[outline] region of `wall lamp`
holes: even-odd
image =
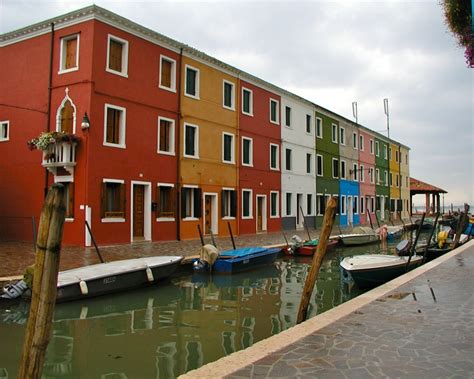
[[[87,114],[87,112],[85,112],[81,125],[81,129],[85,131],[89,129],[90,127],[90,122],[89,118]]]

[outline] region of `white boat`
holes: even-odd
[[[352,229],[351,233],[347,234],[341,234],[339,237],[344,245],[350,246],[353,245],[359,245],[371,243],[379,241],[379,237],[372,228],[368,227],[357,226]]]
[[[403,226],[396,226],[398,225],[393,226],[383,225],[383,226],[375,230],[376,234],[380,236],[382,228],[385,228],[387,231],[387,240],[393,240],[401,237],[402,235],[403,230]]]
[[[391,280],[418,266],[422,263],[423,256],[412,256],[410,260],[408,256],[402,256],[379,254],[366,254],[343,258],[340,265],[343,269],[343,275],[350,275],[359,288],[372,287],[382,284]],[[410,261],[409,266],[406,265]]]

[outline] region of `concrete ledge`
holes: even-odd
[[[23,278],[23,275],[16,275],[18,276],[14,276],[0,277],[0,285],[6,283],[10,283],[8,282],[19,280]]]
[[[218,378],[228,375],[261,359],[271,353],[286,347],[344,317],[357,310],[363,306],[374,301],[395,289],[439,265],[470,248],[474,247],[474,240],[472,240],[462,246],[434,260],[387,283],[365,293],[332,309],[314,317],[305,322],[288,329],[276,335],[263,340],[244,350],[239,351],[196,369],[180,376],[179,378]]]

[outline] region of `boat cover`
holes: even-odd
[[[247,248],[241,248],[239,249],[222,251],[220,255],[224,257],[240,257],[261,253],[269,249],[262,247],[249,247]]]

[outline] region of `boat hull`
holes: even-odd
[[[341,235],[341,240],[344,245],[349,246],[361,245],[373,243],[380,241],[377,235]]]
[[[305,256],[313,256],[317,249],[317,245],[304,245],[297,248],[294,255]],[[326,250],[329,251],[335,248],[335,247],[338,243],[338,241],[336,240],[328,240]]]
[[[279,248],[272,248],[246,255],[229,258],[218,258],[215,262],[212,268],[212,273],[225,274],[231,274],[256,268],[265,265],[273,263],[281,249]],[[225,252],[221,253],[225,255]]]

